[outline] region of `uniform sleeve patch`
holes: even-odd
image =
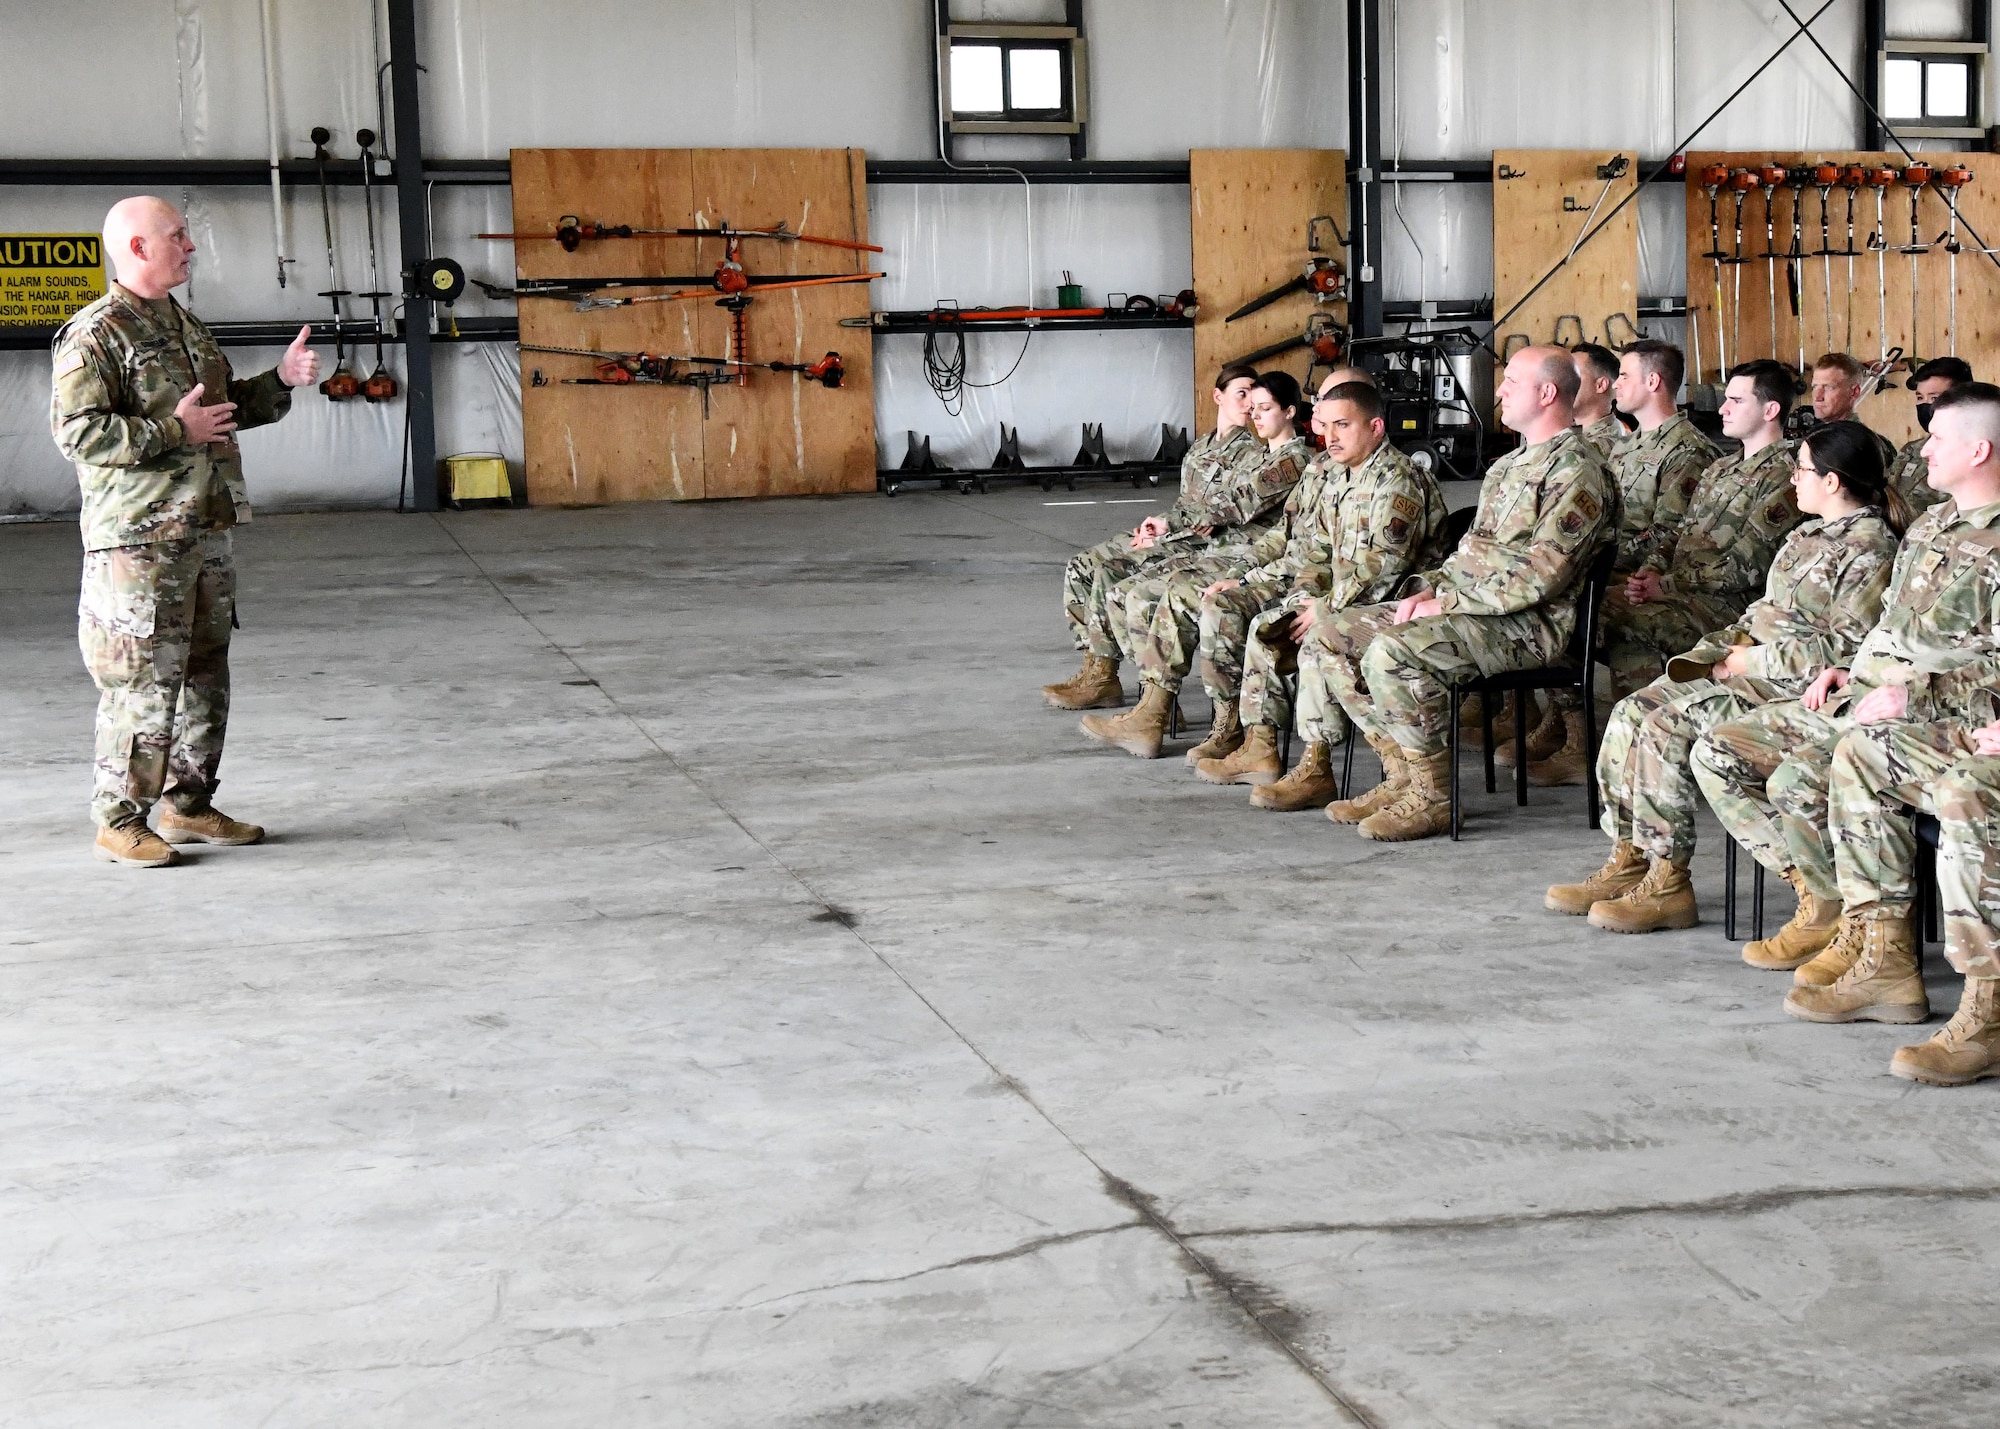
[[[1394,544],[1400,546],[1406,542],[1410,529],[1410,522],[1401,516],[1392,516],[1387,529],[1389,539]]]
[[[59,380],[83,368],[86,360],[82,352],[73,348],[57,359],[53,376]]]
[[[1780,499],[1772,502],[1766,509],[1764,514],[1766,522],[1773,525],[1783,524],[1791,519],[1792,513],[1788,504],[1784,500]]]
[[[1584,528],[1586,518],[1578,507],[1573,507],[1563,515],[1560,524],[1560,528],[1567,536],[1575,536],[1580,534]]]
[[[1580,520],[1595,520],[1601,513],[1601,505],[1587,492],[1578,491],[1575,497],[1574,505],[1576,513],[1581,513]],[[1564,528],[1573,532],[1581,527],[1571,528],[1566,519]]]
[[[1415,499],[1406,495],[1398,494],[1392,497],[1391,506],[1394,513],[1407,521],[1418,516],[1421,508]]]

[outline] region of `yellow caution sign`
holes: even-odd
[[[95,234],[0,234],[0,326],[55,327],[104,294],[106,287],[101,236]]]

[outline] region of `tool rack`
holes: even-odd
[[[878,490],[893,497],[914,481],[934,482],[939,490],[954,485],[960,494],[987,493],[993,485],[1005,482],[1038,483],[1044,492],[1052,492],[1058,483],[1075,492],[1079,479],[1127,481],[1135,488],[1159,486],[1163,475],[1177,475],[1191,444],[1187,430],[1162,423],[1160,446],[1151,458],[1139,461],[1112,461],[1105,450],[1102,424],[1083,423],[1079,451],[1073,462],[1051,466],[1029,466],[1020,455],[1018,429],[1003,424],[995,458],[985,467],[960,470],[933,457],[930,436],[906,431],[907,451],[898,468],[878,470]]]

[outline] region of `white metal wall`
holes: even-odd
[[[930,0],[432,0],[420,10],[427,145],[433,157],[503,157],[512,146],[860,146],[879,159],[934,156]],[[1762,61],[1791,28],[1776,0],[1383,0],[1390,151],[1408,158],[1484,158],[1494,147],[1628,147],[1659,155]],[[1345,144],[1345,7],[1331,0],[1089,0],[1092,154],[1100,158],[1179,158],[1190,148]],[[0,133],[12,157],[265,157],[259,0],[78,0],[67,6],[0,0],[92,61],[89,104],[76,104],[73,68],[15,64],[0,91]],[[1004,420],[1038,459],[1071,455],[1081,421],[1103,421],[1114,453],[1149,451],[1161,423],[1190,421],[1191,347],[1185,332],[1037,335],[1008,383],[969,392],[962,417],[948,417],[922,379],[918,338],[881,338],[875,366],[883,457],[899,458],[905,429],[930,433],[951,460],[984,461]],[[871,186],[871,223],[893,277],[875,286],[875,307],[1019,302],[1026,290],[1024,195],[1019,185]],[[1034,297],[1048,302],[1061,270],[1073,270],[1088,292],[1171,293],[1191,282],[1185,188],[1174,186],[1037,186],[1033,193]],[[276,286],[268,194],[249,188],[166,192],[188,208],[201,249],[191,296],[210,318],[317,318],[327,271],[316,192],[287,191],[294,281]],[[355,129],[377,127],[374,74],[384,54],[377,0],[274,0],[279,128],[289,156],[307,157],[314,124],[334,129],[336,155],[353,158]],[[281,427],[246,438],[254,488],[264,507],[394,503],[401,448],[401,406],[329,405],[311,394]],[[1490,192],[1476,184],[1392,187],[1384,272],[1390,298],[1473,297],[1491,291]],[[1706,147],[1849,148],[1860,135],[1859,109],[1822,58],[1800,41],[1697,142]],[[46,355],[0,353],[0,514],[74,510],[75,485],[46,436]],[[439,449],[521,451],[516,366],[505,347],[449,347],[439,352]],[[432,208],[436,246],[488,278],[511,272],[511,250],[469,236],[509,222],[505,189],[437,187]],[[93,229],[117,193],[90,189],[0,188],[0,231]],[[1663,187],[1643,197],[1642,287],[1651,295],[1682,289],[1681,199]],[[339,287],[366,287],[359,194],[336,193]],[[1815,31],[1850,68],[1860,62],[1860,0],[1838,0]],[[980,382],[1008,370],[1020,336],[975,338],[968,377]],[[1051,0],[959,0],[960,15],[1011,18],[1049,14]],[[1944,34],[1964,0],[1915,0],[1898,11]],[[385,264],[397,264],[392,221],[382,231]],[[246,371],[271,355],[237,350]],[[461,312],[493,311],[475,292]]]

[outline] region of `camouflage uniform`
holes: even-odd
[[[1441,563],[1449,553],[1444,544],[1448,511],[1433,475],[1414,466],[1404,454],[1386,442],[1332,492],[1304,563],[1318,579],[1316,587],[1256,616],[1242,636],[1245,668],[1240,683],[1239,707],[1242,724],[1282,727],[1292,718],[1279,663],[1291,644],[1284,626],[1308,600],[1317,603],[1316,625],[1329,623],[1340,610],[1390,599],[1409,574]],[[1308,741],[1336,742],[1346,736],[1346,718],[1328,689],[1317,642],[1309,639],[1298,652],[1299,732]],[[1214,645],[1205,611],[1203,637],[1205,679]]]
[[[1217,528],[1206,541],[1193,535],[1164,537],[1165,555],[1109,589],[1103,605],[1105,620],[1120,652],[1141,666],[1142,677],[1176,690],[1189,665],[1178,653],[1183,644],[1191,653],[1194,630],[1190,619],[1185,641],[1178,641],[1170,628],[1148,652],[1147,645],[1168,590],[1179,581],[1193,581],[1196,595],[1203,586],[1254,563],[1258,549],[1283,550],[1291,497],[1315,457],[1311,440],[1298,435],[1274,450],[1262,443],[1231,466],[1232,482],[1210,496],[1203,523]]]
[[[1395,625],[1393,604],[1358,605],[1316,623],[1307,644],[1321,646],[1317,657],[1338,704],[1364,733],[1425,757],[1441,749],[1448,731],[1448,681],[1545,665],[1561,657],[1572,637],[1588,565],[1602,544],[1614,536],[1615,488],[1596,450],[1571,427],[1546,441],[1518,449],[1494,462],[1484,482],[1474,525],[1441,567],[1405,581],[1404,594],[1427,590],[1440,602],[1440,614]]]
[[[289,410],[291,394],[274,371],[237,381],[209,330],[170,297],[149,301],[114,283],[106,295],[70,319],[54,340],[51,424],[58,447],[77,465],[83,500],[81,520],[85,557],[79,613],[79,644],[99,692],[92,813],[107,828],[144,819],[162,794],[183,814],[206,809],[216,786],[229,705],[228,644],[234,617],[234,581],[229,530],[251,514],[235,439],[191,447],[174,409],[198,381],[211,401],[233,400],[237,425],[246,428],[278,420]]]
[[[1922,723],[1894,720],[1853,727],[1837,745],[1830,766],[1829,814],[1840,896],[1849,909],[1875,904],[1885,916],[1907,917],[1914,901],[1917,842],[1913,811],[1935,814],[1940,826],[1937,874],[1946,927],[1946,953],[1955,969],[1972,977],[2000,978],[2000,758],[1979,755],[1971,731],[2000,715],[2000,694],[1988,689],[1973,697],[1970,719]]]
[[[1694,649],[1669,661],[1666,676],[1618,703],[1610,716],[1599,751],[1597,773],[1603,796],[1601,824],[1609,838],[1630,842],[1653,857],[1685,864],[1694,849],[1697,793],[1688,764],[1692,744],[1705,730],[1776,700],[1795,699],[1822,667],[1846,662],[1879,617],[1897,546],[1896,536],[1877,510],[1866,509],[1831,521],[1811,520],[1793,532],[1771,567],[1764,594],[1734,627],[1705,637]],[[1712,679],[1708,670],[1738,646],[1748,649],[1746,673],[1723,680]]]
[[[1662,546],[1686,510],[1704,472],[1722,455],[1683,413],[1676,413],[1649,432],[1640,430],[1624,436],[1612,449],[1607,462],[1618,485],[1622,501],[1617,572],[1635,572],[1657,544]]]
[[[1182,463],[1180,494],[1165,516],[1173,542],[1164,538],[1150,547],[1136,550],[1124,532],[1075,555],[1066,563],[1064,575],[1064,605],[1074,644],[1079,651],[1116,660],[1121,652],[1106,621],[1105,602],[1111,587],[1152,563],[1186,554],[1202,544],[1192,528],[1210,523],[1209,506],[1214,494],[1230,485],[1237,463],[1254,460],[1265,448],[1248,425],[1231,428],[1225,435],[1204,434],[1192,444]]]
[[[1902,495],[1914,514],[1921,512],[1945,499],[1945,495],[1928,484],[1928,464],[1921,452],[1929,439],[1927,433],[1913,439],[1896,452],[1888,470],[1888,484]]]
[[[1609,462],[1613,448],[1628,435],[1628,431],[1615,412],[1607,412],[1604,416],[1578,428],[1580,435],[1596,447],[1601,458]]]
[[[1691,647],[1706,633],[1732,624],[1761,586],[1779,544],[1800,518],[1791,487],[1795,445],[1780,441],[1749,457],[1720,458],[1707,469],[1678,524],[1655,541],[1638,568],[1660,573],[1663,593],[1656,599],[1634,605],[1617,585],[1606,594],[1603,659],[1615,671],[1627,677],[1654,675],[1668,656]]]
[[[1770,869],[1796,868],[1817,897],[1839,898],[1829,830],[1828,779],[1833,750],[1854,725],[1852,711],[1871,689],[1894,683],[1906,686],[1909,702],[1902,724],[1971,719],[1976,695],[2000,680],[2000,502],[1962,515],[1951,500],[1932,508],[1911,527],[1898,554],[1882,617],[1863,642],[1851,665],[1851,682],[1813,712],[1795,700],[1771,704],[1744,718],[1718,726],[1697,742],[1692,756],[1697,780],[1723,826]]]

